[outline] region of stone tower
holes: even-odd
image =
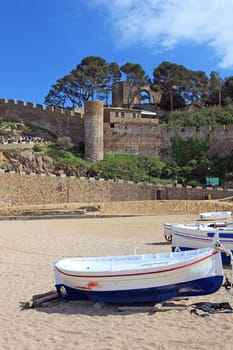
[[[87,101],[85,104],[84,128],[85,152],[85,158],[90,161],[94,162],[96,161],[103,160],[104,151],[103,132],[103,103],[99,101]]]

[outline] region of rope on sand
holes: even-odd
[[[231,303],[226,302],[216,303],[204,302],[200,302],[192,305],[192,309],[190,311],[191,314],[194,314],[198,316],[204,317],[208,316],[212,314],[221,313],[219,314],[226,313],[233,313],[233,310],[230,304]]]

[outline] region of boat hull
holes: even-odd
[[[200,213],[200,216],[201,220],[207,220],[205,221],[212,220],[222,220],[230,218],[232,214],[231,211],[221,211],[223,212],[218,211],[216,212],[212,212]]]
[[[202,224],[196,222],[185,224],[181,224],[164,222],[163,224],[164,232],[164,236],[167,241],[171,242],[172,240],[172,234],[175,226],[179,227],[180,226],[192,230],[196,230],[196,232],[203,232],[205,228],[207,232],[212,229],[214,229],[219,228],[217,229],[224,228],[231,228],[232,226],[232,230],[233,232],[233,227],[232,222],[216,221],[212,222],[206,223],[205,224],[201,223]]]
[[[218,233],[220,243],[229,251],[233,252],[233,232],[232,228],[208,229],[209,228],[203,229],[182,227],[182,225],[173,226],[172,239],[172,251],[174,251],[178,248],[182,251],[211,247],[213,243],[213,237],[216,232]],[[231,257],[224,252],[222,252],[221,255],[222,259],[222,263],[227,265],[231,263]]]
[[[222,286],[223,280],[223,276],[213,276],[208,278],[204,278],[192,281],[165,286],[160,287],[129,290],[111,291],[95,292],[97,291],[83,291],[63,285],[56,285],[57,292],[59,296],[65,299],[72,300],[88,300],[96,302],[107,303],[122,303],[145,302],[160,302],[171,299],[175,297],[185,297],[205,295],[214,293]]]
[[[171,299],[176,296],[196,296],[210,294],[215,292],[221,287],[223,280],[223,272],[220,252],[210,248],[187,252],[152,254],[137,256],[114,257],[104,258],[66,259],[54,264],[55,278],[55,286],[59,295],[64,299],[77,300],[91,300],[97,302],[118,303],[147,302],[158,302]]]

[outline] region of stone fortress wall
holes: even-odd
[[[220,158],[223,158],[232,154],[233,150],[233,125],[212,127],[207,126],[203,126],[199,128],[194,127],[178,128],[170,128],[154,123],[154,120],[141,120],[141,123],[137,123],[133,121],[124,122],[123,118],[117,122],[111,123],[104,123],[104,153],[142,154],[154,156],[167,161],[167,151],[171,145],[170,139],[175,136],[179,136],[184,139],[192,136],[197,138],[202,141],[208,140],[209,144],[209,156],[216,156]]]
[[[103,107],[102,103],[98,101],[89,102],[85,109],[85,117],[80,113],[69,110],[49,106],[45,108],[41,105],[19,101],[0,99],[0,119],[7,121],[18,121],[48,130],[56,136],[69,136],[76,146],[84,146],[86,158],[93,160],[98,160],[102,159],[104,153],[111,154],[141,154],[154,156],[166,161],[166,151],[170,146],[170,138],[177,135],[183,138],[194,136],[202,140],[208,138],[210,146],[209,153],[210,156],[216,155],[221,158],[231,155],[233,150],[233,125],[225,126],[220,126],[213,128],[206,126],[198,128],[193,127],[179,128],[168,128],[164,126],[160,126],[157,119],[151,118],[143,118],[140,111],[132,109],[109,107]]]
[[[147,183],[136,183],[119,180],[117,181],[100,179],[71,177],[50,175],[50,176],[31,174],[17,173],[11,172],[9,173],[0,173],[0,209],[5,206],[10,207],[17,206],[19,207],[35,205],[80,203],[97,203],[118,202],[120,203],[133,201],[137,202],[146,201],[183,200],[193,200],[197,201],[202,200],[207,203],[211,201],[205,199],[216,199],[231,197],[233,193],[233,189],[225,190],[220,188],[216,191],[211,188],[204,189],[200,187],[195,188],[178,186],[175,188],[171,186],[157,186]]]
[[[16,121],[32,125],[39,128],[43,128],[49,131],[53,134],[57,136],[69,136],[75,144],[84,143],[84,120],[81,115],[81,113],[78,113],[71,110],[58,108],[51,106],[44,107],[43,105],[39,104],[35,104],[28,102],[0,99],[0,120],[9,121]]]
[[[193,127],[181,128],[170,128],[160,125],[157,118],[151,117],[149,113],[145,118],[140,110],[114,106],[106,107],[99,101],[93,101],[86,103],[84,113],[53,107],[45,107],[39,104],[35,105],[28,102],[0,99],[0,121],[17,121],[47,130],[56,137],[63,136],[69,136],[75,145],[84,148],[84,156],[91,161],[101,160],[106,153],[118,154],[134,154],[151,155],[166,161],[166,152],[170,145],[170,138],[178,135],[184,138],[194,136],[202,140],[208,139],[210,146],[209,155],[216,155],[221,158],[232,154],[233,146],[233,125],[212,128],[207,126],[198,128]],[[126,182],[109,180],[109,181],[52,175],[48,176],[31,174],[0,173],[0,206],[6,206],[45,205],[57,203],[63,204],[76,203],[118,203],[120,212],[124,202],[124,208],[129,207],[129,202],[135,202],[172,200],[192,200],[199,201],[205,199],[218,199],[233,196],[231,190],[219,189],[215,191],[211,188],[206,189],[186,187],[155,186],[151,184]],[[137,206],[142,213],[142,205]]]

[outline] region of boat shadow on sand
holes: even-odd
[[[91,301],[79,301],[65,300],[61,298],[56,299],[58,300],[51,301],[47,303],[44,303],[39,306],[32,307],[28,306],[28,302],[21,302],[20,305],[21,310],[25,312],[29,309],[38,312],[49,314],[77,315],[94,316],[105,317],[111,315],[116,315],[129,314],[142,312],[150,314],[154,314],[155,310],[155,303],[144,303],[142,304],[138,303],[126,304],[110,303],[112,304],[104,303],[95,303]]]
[[[206,317],[218,313],[233,313],[233,310],[229,302],[216,303],[206,302],[196,302],[192,303],[192,299],[186,298],[175,300],[169,300],[162,303],[146,303],[116,304],[109,304],[95,303],[91,301],[77,301],[65,300],[59,297],[59,300],[44,304],[39,307],[33,307],[34,311],[49,314],[72,315],[83,315],[91,317],[95,316],[102,317],[106,317],[110,315],[118,316],[127,315],[138,313],[146,313],[150,316],[158,312],[181,311],[185,310],[197,316]],[[33,309],[29,307],[25,307],[25,303],[21,303],[21,310]]]
[[[148,242],[144,244],[146,245],[161,246],[170,246],[171,244],[171,242],[165,241],[163,242]]]
[[[27,310],[50,314],[71,315],[80,315],[105,317],[110,315],[114,315],[116,316],[124,314],[125,315],[135,313],[147,313],[149,316],[162,311],[180,311],[187,310],[191,313],[204,317],[214,313],[233,313],[233,310],[231,306],[228,302],[211,302],[206,302],[206,298],[201,302],[201,296],[194,298],[190,297],[176,297],[172,299],[157,303],[153,302],[117,303],[102,303],[85,300],[67,300],[60,297],[54,289],[49,292],[32,296],[31,301],[19,302],[22,312],[27,312]],[[230,266],[224,265],[223,269],[225,277],[221,290],[226,292],[227,299],[229,300],[229,293],[232,297],[233,293],[232,284],[229,277],[232,271]],[[218,297],[216,301],[219,301]]]
[[[57,293],[55,289],[42,294],[33,295],[30,301],[24,302],[20,302],[20,307],[23,312],[27,312],[28,310],[50,314],[77,315],[75,314],[90,316],[102,316],[128,314],[144,312],[143,313],[153,314],[158,311],[183,310],[190,306],[184,302],[189,303],[189,298],[173,298],[175,299],[156,303],[152,302],[116,303],[103,303],[86,300],[69,300],[61,298]]]

